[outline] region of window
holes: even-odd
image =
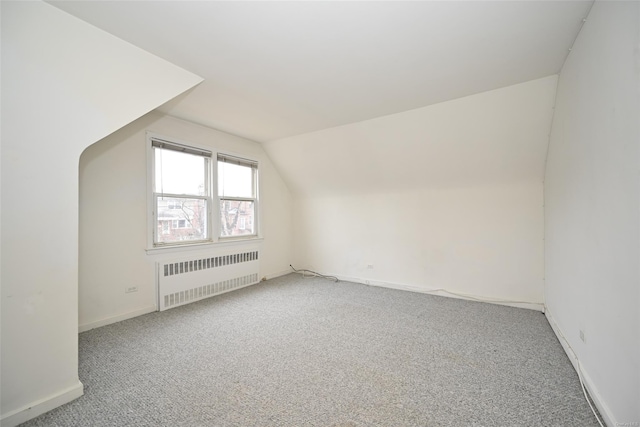
[[[170,233],[170,225],[169,221],[160,221],[162,228],[162,234],[165,235]]]
[[[218,196],[220,207],[220,238],[235,236],[247,236],[256,235],[257,231],[255,226],[257,202],[257,162],[221,154],[218,154]]]
[[[211,209],[212,204],[210,179],[211,173],[211,152],[156,139],[152,139],[153,157],[153,190],[155,231],[154,232],[154,246],[160,246],[170,244],[204,242],[211,241],[210,225]],[[171,224],[169,229],[166,224]]]
[[[149,133],[149,184],[151,196],[149,200],[149,247],[164,247],[198,243],[212,243],[219,240],[257,236],[258,204],[258,162],[215,152],[168,140]]]

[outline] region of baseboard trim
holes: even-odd
[[[590,376],[581,365],[577,356],[573,351],[561,330],[552,314],[547,307],[544,312],[547,319],[553,331],[579,377],[581,377],[585,387],[595,405],[600,413],[602,420],[608,426],[615,426],[624,425],[624,423],[617,422],[611,411],[598,391]]]
[[[293,273],[293,271],[289,269],[282,271],[265,275],[264,277],[268,280],[283,276]]]
[[[100,320],[79,325],[79,333],[87,331],[96,328],[119,322],[125,320],[146,314],[157,311],[157,307],[155,305],[149,306],[129,312],[106,318]]]
[[[331,274],[340,280],[358,283],[372,286],[388,288],[406,291],[435,295],[445,297],[465,300],[478,302],[482,302],[513,307],[529,309],[537,311],[544,312],[544,303],[503,301],[480,295],[456,295],[444,290],[433,290],[422,288],[417,286],[398,283],[371,280]]]
[[[72,401],[83,395],[83,385],[79,380],[76,384],[50,396],[33,402],[9,413],[2,415],[1,420],[2,427],[14,427],[43,414],[55,408]]]

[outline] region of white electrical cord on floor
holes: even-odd
[[[567,339],[561,331],[557,325],[554,329],[562,340],[563,340],[576,362],[577,372],[582,390],[585,398],[596,419],[601,427],[606,427],[600,419],[588,396],[584,383],[582,375],[581,363],[576,353]]]
[[[340,281],[337,277],[333,276],[324,275],[310,270],[305,269],[301,269],[299,270],[295,268],[290,264],[290,266],[295,273],[303,274],[302,275],[303,277],[307,277],[306,274],[307,273],[311,274],[310,278],[311,277],[320,277],[322,278],[334,280],[336,282]]]
[[[429,293],[435,293],[439,292],[461,297],[472,300],[480,302],[501,303],[509,303],[528,304],[532,304],[531,302],[525,301],[510,300],[496,299],[492,299],[474,296],[472,295],[454,292],[453,292],[440,288],[436,289],[419,290],[420,292]]]

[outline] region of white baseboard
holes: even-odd
[[[419,293],[423,293],[428,294],[471,301],[481,302],[534,310],[544,312],[544,303],[515,302],[506,300],[498,300],[494,298],[480,295],[463,295],[451,293],[445,290],[432,290],[412,285],[371,280],[351,277],[337,275],[333,275],[341,280],[373,286],[395,289]]]
[[[106,318],[100,320],[79,325],[79,333],[87,331],[96,328],[119,322],[125,320],[153,312],[157,311],[157,307],[155,306],[150,306],[139,309],[129,312]]]
[[[579,377],[581,377],[585,387],[590,395],[602,418],[607,426],[620,426],[625,424],[616,421],[611,411],[602,398],[590,376],[583,366],[579,362],[579,360],[564,337],[565,337],[548,308],[545,311],[545,315],[551,327],[577,373]]]
[[[267,280],[273,279],[279,277],[293,273],[293,271],[289,269],[288,269],[286,270],[285,270],[275,273],[268,274],[264,276]]]
[[[2,415],[0,424],[4,427],[13,427],[32,419],[49,411],[57,407],[70,402],[78,398],[83,395],[83,384],[79,381],[74,385],[50,396],[33,402],[18,409]]]

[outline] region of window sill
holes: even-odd
[[[155,247],[146,249],[146,254],[149,255],[164,254],[197,251],[245,244],[250,243],[259,243],[263,241],[264,237],[254,236],[249,237],[221,239],[215,242],[199,243],[170,246]]]

